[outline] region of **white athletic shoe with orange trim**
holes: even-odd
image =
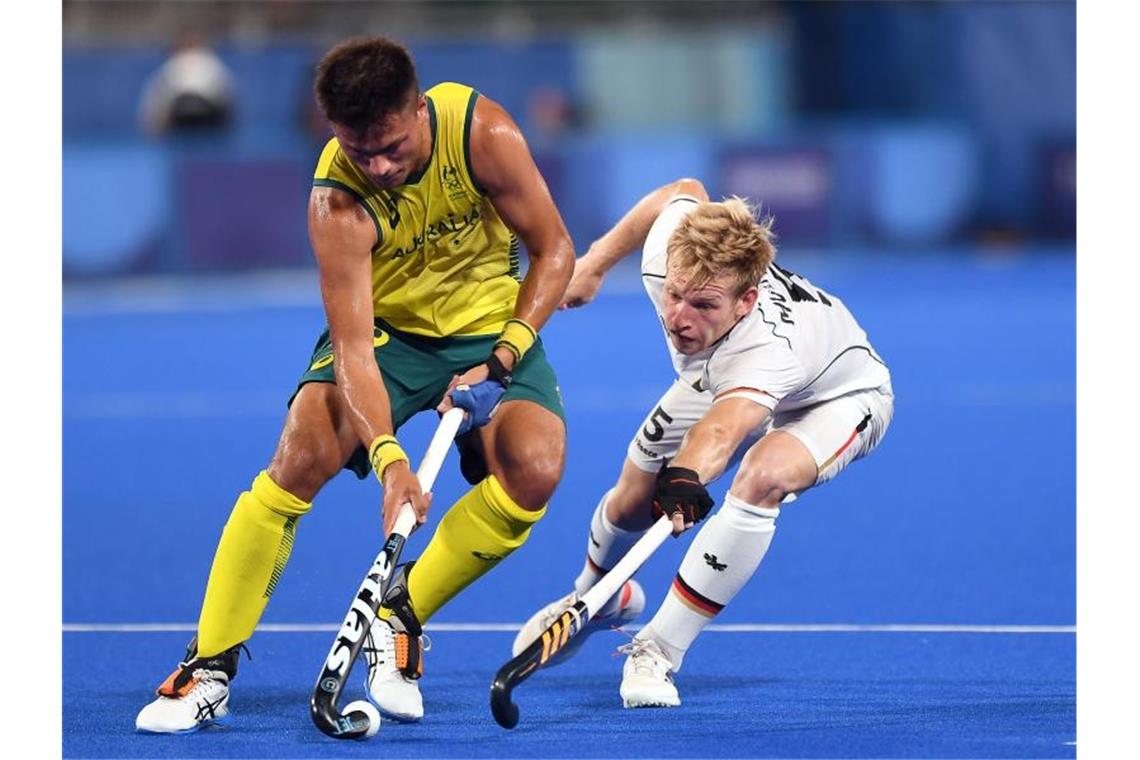
[[[143,732],[156,733],[190,733],[209,725],[227,723],[229,718],[229,682],[236,674],[241,644],[211,658],[199,658],[195,656],[193,641],[187,657],[156,691],[157,699],[146,705],[136,717],[136,729]]]
[[[386,619],[375,617],[371,625],[363,649],[368,667],[367,685],[370,698],[382,715],[400,722],[417,722],[423,719],[424,709],[418,681],[423,671],[422,652],[430,648],[430,640],[425,636],[413,636],[403,628],[397,616],[393,614]]]
[[[623,678],[620,688],[624,708],[663,707],[673,707],[681,705],[679,694],[672,677],[672,663],[654,640],[634,638],[631,642],[620,647],[618,651],[628,655],[623,667]]]
[[[563,663],[579,649],[587,637],[600,630],[618,628],[636,620],[645,608],[645,594],[639,583],[631,579],[624,584],[615,596],[616,603],[609,603],[586,623],[580,632],[549,658],[546,665],[551,666]],[[517,634],[512,646],[512,656],[516,656],[524,650],[557,620],[558,616],[578,601],[579,595],[576,591],[545,606],[529,618]]]

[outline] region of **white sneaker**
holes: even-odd
[[[368,664],[367,686],[371,699],[383,716],[402,722],[415,722],[422,720],[424,712],[422,699],[417,682],[422,673],[422,652],[430,648],[430,640],[425,636],[413,636],[403,630],[396,616],[392,615],[387,619],[375,618],[367,635],[363,650]]]
[[[158,697],[142,709],[136,718],[136,729],[143,732],[160,733],[190,733],[211,724],[223,724],[229,721],[229,682],[236,674],[240,644],[219,655],[209,658],[195,658],[193,641],[185,659],[156,691]]]
[[[586,623],[581,631],[550,657],[546,663],[547,667],[563,663],[580,648],[587,637],[600,630],[618,628],[637,619],[645,608],[645,594],[639,583],[631,579],[624,584],[615,596],[616,604],[609,603]],[[517,634],[512,646],[512,656],[516,656],[524,650],[557,620],[558,616],[578,601],[579,595],[575,591],[568,595],[542,608],[528,619]]]
[[[619,651],[628,655],[627,659],[623,667],[623,678],[620,688],[624,708],[655,707],[674,707],[680,705],[680,698],[671,674],[672,664],[656,642],[650,639],[635,639],[629,643],[620,647]]]

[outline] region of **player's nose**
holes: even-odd
[[[672,319],[666,318],[666,326],[668,330],[677,334],[681,334],[687,332],[691,326],[690,322],[679,315],[675,314]]]
[[[384,176],[392,173],[395,167],[395,163],[389,159],[381,156],[376,156],[371,159],[369,167],[370,173],[374,176]]]
[[[678,330],[691,324],[691,320],[692,312],[684,302],[673,305],[667,321],[671,321],[673,328]]]

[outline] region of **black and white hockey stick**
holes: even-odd
[[[313,722],[324,734],[337,739],[364,739],[375,735],[380,726],[380,715],[371,703],[361,700],[347,704],[344,714],[337,706],[337,701],[363,645],[370,626],[377,613],[388,583],[408,536],[416,526],[416,516],[409,502],[402,507],[392,531],[359,588],[328,655],[310,700],[310,712]],[[425,493],[432,487],[465,413],[456,407],[444,414],[416,473],[421,487]]]
[[[491,711],[496,721],[504,728],[512,728],[517,725],[519,714],[518,707],[511,701],[511,693],[516,687],[541,667],[574,636],[578,634],[586,622],[604,605],[653,553],[673,531],[673,524],[669,516],[662,516],[649,530],[599,582],[584,594],[533,642],[524,650],[500,668],[495,677],[490,690]]]

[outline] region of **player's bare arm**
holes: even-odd
[[[574,260],[573,244],[543,178],[537,168],[522,133],[506,111],[494,101],[483,96],[477,101],[473,115],[470,141],[472,168],[476,179],[486,190],[488,197],[503,220],[519,237],[527,250],[529,265],[517,298],[514,316],[538,332],[557,307],[573,272]],[[463,374],[454,383],[476,384],[488,378],[487,365],[480,365]],[[516,358],[507,348],[498,347],[493,351],[507,370],[513,370]],[[439,410],[445,411],[450,402],[446,398]]]
[[[688,431],[677,455],[659,475],[654,495],[654,511],[672,515],[674,535],[678,535],[700,521],[712,507],[712,500],[704,486],[722,474],[732,455],[748,435],[762,426],[770,414],[769,410],[757,402],[744,398],[727,398],[714,404],[704,416]]]
[[[605,274],[624,257],[643,246],[653,223],[667,205],[680,195],[692,196],[703,202],[708,200],[708,194],[702,183],[695,179],[683,178],[656,189],[645,196],[611,229],[591,245],[586,254],[576,261],[573,276],[559,308],[574,308],[582,306],[594,299],[602,284]]]
[[[392,436],[393,426],[389,398],[373,353],[374,324],[371,273],[371,250],[376,241],[375,227],[365,210],[348,194],[332,188],[316,187],[311,192],[308,214],[310,240],[319,268],[320,284],[335,360],[334,368],[337,385],[347,417],[363,445],[367,447],[382,436]],[[421,492],[417,480],[406,459],[394,461],[377,474],[384,486],[384,536],[391,531],[399,506],[410,500],[423,523],[429,502]]]
[[[486,188],[489,198],[504,221],[521,239],[527,250],[529,269],[522,283],[514,316],[525,321],[537,330],[544,325],[558,305],[573,272],[574,250],[572,242],[543,178],[537,168],[522,133],[506,111],[494,101],[481,96],[474,109],[471,138],[472,166],[478,181]]]
[[[690,429],[685,437],[680,450],[670,464],[691,469],[699,473],[701,482],[708,483],[720,477],[733,454],[746,437],[761,427],[769,417],[770,412],[768,408],[754,401],[743,398],[729,398],[714,403],[705,416]]]

